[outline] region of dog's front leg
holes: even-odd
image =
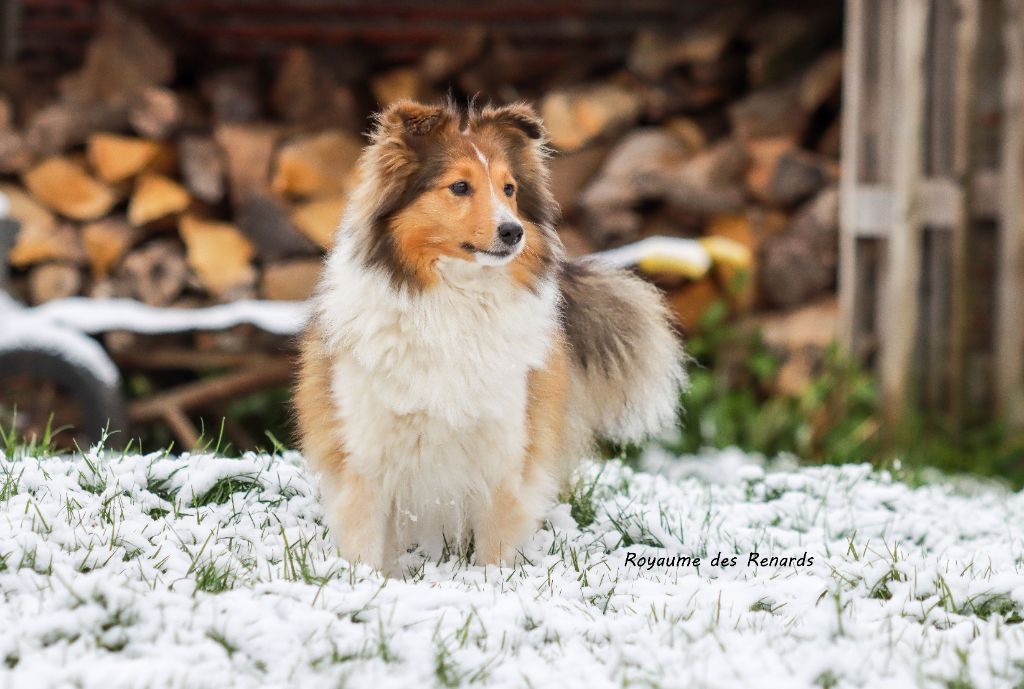
[[[473,524],[475,559],[476,565],[502,564],[507,565],[514,564],[518,551],[538,519],[537,515],[529,514],[522,499],[523,481],[502,483],[492,494],[489,500],[478,506],[473,515]]]
[[[379,490],[357,472],[347,467],[333,487],[334,498],[328,501],[328,512],[327,517],[331,531],[343,557],[350,562],[362,562],[379,569],[389,563],[385,561],[390,555],[388,551],[390,517],[390,505],[381,495]]]

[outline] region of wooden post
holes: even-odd
[[[1004,0],[1004,29],[1005,69],[1003,77],[1003,132],[998,253],[997,300],[995,330],[995,388],[997,409],[1012,428],[1024,429],[1024,174],[1024,0]]]
[[[849,355],[856,356],[857,287],[858,283],[856,252],[856,192],[859,175],[862,99],[864,87],[864,56],[865,29],[864,6],[862,0],[847,0],[845,21],[842,126],[841,134],[840,259],[838,283],[840,322],[839,338]]]
[[[885,417],[892,427],[897,426],[907,410],[911,382],[915,368],[914,353],[919,312],[918,291],[920,276],[921,220],[916,198],[921,170],[923,99],[925,78],[924,67],[928,12],[928,0],[900,0],[897,9],[897,43],[892,116],[892,226],[887,242],[887,273],[884,288],[883,308],[879,314],[879,328],[882,338],[879,362]]]
[[[20,0],[5,0],[0,7],[0,61],[7,63],[13,63],[17,56],[18,50],[17,40],[19,35],[18,28],[20,16]]]

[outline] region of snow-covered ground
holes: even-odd
[[[985,486],[909,488],[861,465],[765,471],[748,458],[732,451],[663,464],[666,475],[634,472],[615,463],[591,467],[571,503],[556,506],[524,552],[527,562],[514,570],[472,567],[456,559],[423,565],[404,580],[390,580],[340,560],[326,536],[311,480],[299,457],[112,456],[95,453],[71,458],[0,458],[0,687],[428,687],[432,686],[549,687],[1014,687],[1024,682],[1024,496]],[[787,566],[748,566],[749,552],[765,557],[807,557]],[[738,557],[733,567],[712,566],[715,554]],[[700,567],[663,559],[679,556],[701,557]]]

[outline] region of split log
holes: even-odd
[[[23,180],[26,186],[37,199],[50,208],[67,217],[78,220],[91,220],[99,218],[109,212],[117,200],[111,188],[90,176],[83,168],[66,158],[52,157],[42,162],[25,173]]]
[[[668,300],[677,321],[685,333],[691,334],[699,331],[703,317],[710,307],[721,300],[722,296],[719,289],[712,279],[704,279],[697,282],[688,284],[669,293]]]
[[[147,173],[139,178],[128,207],[128,219],[132,225],[138,227],[171,215],[183,212],[189,208],[191,199],[187,191],[175,181],[161,175]]]
[[[741,178],[747,163],[747,155],[741,146],[730,140],[724,140],[679,165],[645,175],[641,182],[648,196],[663,198],[668,205],[679,211],[704,215],[708,214],[738,211],[744,204],[744,192],[741,185]]]
[[[190,135],[182,138],[178,146],[182,178],[190,193],[200,200],[210,204],[218,204],[225,196],[225,167],[220,148],[212,138]]]
[[[804,111],[813,112],[827,103],[838,99],[842,79],[843,63],[843,54],[841,50],[834,50],[826,53],[817,60],[803,75],[800,80],[799,91],[799,100]]]
[[[295,208],[292,214],[292,219],[297,229],[324,250],[328,250],[333,246],[334,238],[339,226],[348,199],[342,195],[337,196],[322,198],[307,202]]]
[[[22,173],[34,163],[35,157],[33,152],[26,142],[24,137],[19,133],[9,129],[0,128],[0,174],[15,174]]]
[[[337,129],[298,139],[284,145],[278,154],[274,176],[271,188],[275,193],[296,196],[315,196],[341,193],[348,190],[355,165],[362,148],[362,141]]]
[[[756,91],[729,106],[728,111],[733,133],[742,140],[759,138],[786,137],[799,141],[808,121],[809,113],[802,107],[799,83],[789,83],[782,86]]]
[[[263,298],[273,300],[298,301],[306,301],[313,293],[323,265],[322,260],[304,260],[281,263],[272,263],[265,266],[261,279],[260,294]]]
[[[203,82],[201,86],[201,91],[210,104],[214,120],[220,126],[234,124],[255,122],[261,119],[263,112],[259,74],[254,69],[238,68],[219,72]]]
[[[179,232],[187,247],[187,260],[199,281],[211,294],[223,298],[229,296],[232,290],[254,284],[256,273],[251,263],[255,255],[255,248],[235,226],[230,224],[205,220],[186,214],[179,221]]]
[[[188,274],[187,264],[181,245],[176,240],[162,239],[151,242],[140,249],[129,253],[124,260],[119,274],[125,281],[131,295],[147,304],[155,306],[168,306],[181,294],[186,285]]]
[[[112,2],[104,2],[100,9],[99,29],[87,48],[83,66],[78,72],[65,78],[60,86],[64,102],[116,102],[126,106],[130,95],[146,87],[167,84],[174,77],[174,56],[154,34],[140,21]]]
[[[102,180],[112,184],[131,178],[147,168],[156,158],[160,151],[160,145],[154,141],[105,133],[91,135],[88,141],[87,156],[90,164]]]
[[[569,90],[558,90],[550,92],[543,98],[540,109],[553,146],[562,151],[575,150],[596,139],[614,133],[633,123],[640,113],[641,99],[636,92],[612,83],[603,83]]]
[[[838,255],[838,192],[832,188],[821,193],[798,210],[786,232],[764,245],[759,266],[761,294],[769,305],[788,308],[801,304],[835,284]]]
[[[551,189],[556,201],[564,212],[568,213],[573,210],[581,191],[595,179],[610,150],[607,145],[595,144],[579,150],[554,156],[549,162]]]
[[[19,222],[19,228],[15,243],[9,252],[8,259],[13,267],[24,267],[35,263],[68,258],[64,254],[66,248],[58,234],[58,224],[55,216],[19,187],[12,185],[0,185],[0,192],[7,198],[9,215]]]
[[[228,125],[218,127],[215,133],[216,140],[225,154],[232,203],[237,207],[252,195],[268,195],[269,189],[271,163],[280,132],[276,127],[265,125]]]
[[[85,143],[90,135],[98,131],[116,131],[122,129],[127,121],[127,108],[124,104],[103,101],[95,103],[53,104],[38,111],[30,118],[25,131],[25,144],[38,155],[45,156],[61,154],[69,148]]]
[[[784,207],[796,204],[808,198],[835,181],[838,175],[834,162],[828,161],[812,153],[798,149],[790,138],[786,137],[751,140],[747,145],[751,161],[745,177],[746,186],[754,197],[766,203]]]
[[[579,196],[578,205],[583,213],[584,228],[592,241],[601,248],[634,239],[638,236],[642,222],[635,207],[645,200],[663,195],[663,188],[652,192],[650,179],[667,175],[690,158],[682,142],[668,130],[651,127],[636,130],[628,134],[608,155],[595,179]]]
[[[474,26],[460,36],[460,40],[434,46],[425,53],[419,63],[419,72],[424,80],[433,84],[443,84],[454,79],[467,70],[470,65],[480,59],[484,52],[487,40],[487,32],[482,27]]]
[[[414,68],[400,67],[372,77],[370,83],[370,88],[378,105],[382,108],[399,100],[419,100],[422,96],[423,90],[421,77],[419,71]]]
[[[297,229],[287,209],[276,199],[266,196],[251,196],[239,209],[238,224],[241,231],[257,247],[259,256],[264,260],[274,260],[288,257],[318,255],[319,249],[314,243]]]
[[[639,32],[629,55],[628,66],[635,73],[645,78],[654,80],[661,79],[668,70],[684,64],[709,64],[719,60],[731,42],[735,40],[745,13],[741,8],[729,8],[712,14],[680,36],[655,30]]]
[[[79,268],[73,264],[63,263],[48,263],[31,268],[28,276],[29,284],[29,292],[31,303],[36,305],[57,299],[74,296],[80,293],[82,286],[82,278]]]
[[[121,260],[137,239],[137,233],[127,222],[119,218],[108,218],[97,222],[86,224],[81,231],[84,250],[94,278],[101,280],[108,277],[111,271]]]
[[[143,136],[153,139],[167,139],[175,133],[184,121],[185,116],[184,107],[178,95],[169,89],[158,87],[149,87],[136,94],[130,106],[128,114],[129,122],[134,130]]]
[[[713,269],[715,278],[719,282],[733,309],[738,312],[748,311],[755,305],[757,297],[757,263],[752,258],[758,255],[761,239],[748,212],[715,215],[709,218],[705,229],[706,239],[713,243],[704,243],[714,261]],[[744,249],[744,254],[730,257],[725,254],[731,247],[721,244],[722,239]]]

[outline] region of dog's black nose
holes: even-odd
[[[503,243],[509,246],[515,246],[522,239],[524,232],[523,227],[517,223],[506,222],[498,225],[498,235]]]

